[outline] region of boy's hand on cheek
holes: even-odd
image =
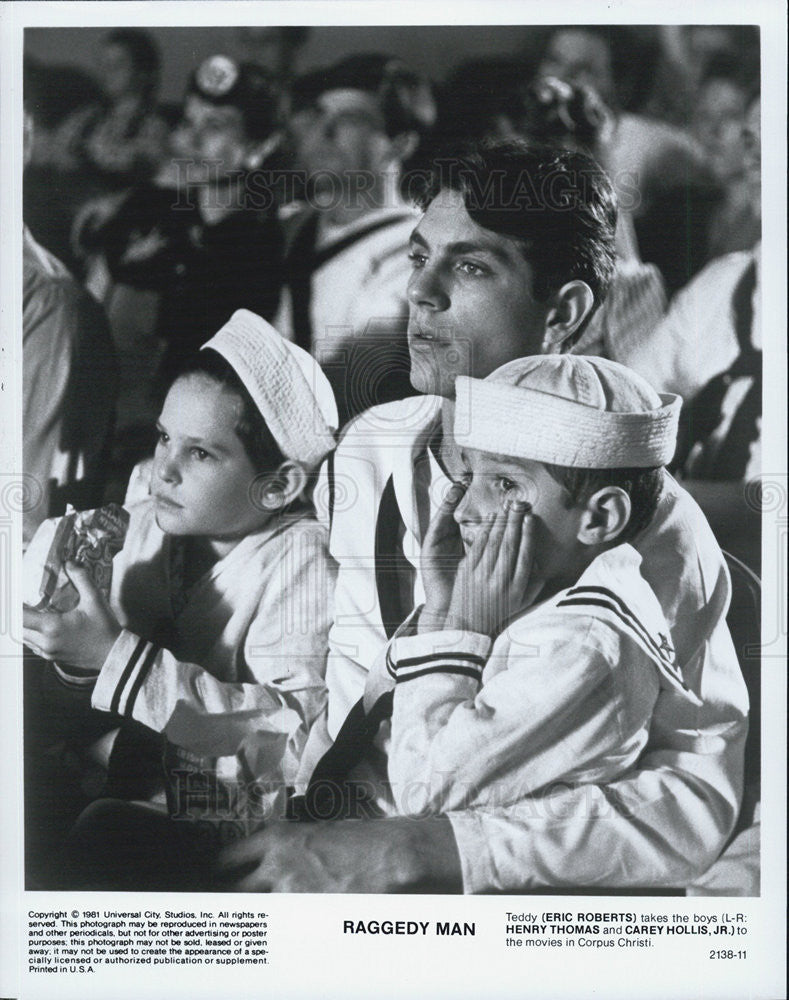
[[[431,631],[442,627],[450,602],[458,568],[463,556],[463,547],[458,525],[454,519],[454,512],[465,491],[462,485],[456,483],[450,488],[431,521],[421,549],[421,569],[426,598],[419,622],[419,631]]]
[[[444,627],[461,629],[496,636],[509,621],[528,606],[538,594],[540,584],[532,579],[535,521],[526,502],[517,501],[504,504],[486,525],[480,526],[469,552],[459,567]]]
[[[46,659],[99,672],[121,631],[121,627],[102,594],[96,588],[84,567],[71,563],[66,566],[69,577],[79,593],[79,605],[67,613],[51,610],[39,611],[26,606],[23,610],[24,642],[36,653]]]

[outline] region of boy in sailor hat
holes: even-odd
[[[395,638],[387,652],[387,671],[395,683],[388,773],[399,812],[412,815],[444,813],[459,809],[509,807],[558,783],[609,782],[633,767],[647,743],[653,710],[660,688],[670,686],[698,705],[697,695],[684,686],[659,601],[640,572],[641,556],[628,542],[650,522],[658,505],[664,466],[674,452],[680,397],[657,394],[646,381],[617,363],[590,357],[565,355],[524,358],[507,364],[485,379],[458,377],[455,434],[467,471],[440,506],[422,549],[426,600],[411,631]]]

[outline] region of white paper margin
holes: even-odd
[[[295,2],[221,2],[3,3],[0,7],[0,178],[0,496],[7,507],[0,510],[0,711],[2,822],[0,862],[0,997],[119,1000],[123,998],[284,997],[538,997],[775,998],[783,995],[785,943],[786,549],[787,527],[786,420],[786,10],[780,0],[665,2],[476,2]],[[308,896],[240,897],[150,894],[26,893],[22,889],[22,756],[19,582],[21,515],[6,513],[21,465],[21,336],[22,34],[24,26],[44,27],[141,25],[202,26],[219,24],[406,25],[434,24],[595,23],[760,23],[762,31],[763,261],[765,388],[763,432],[764,478],[779,499],[763,522],[763,579],[764,593],[762,897],[742,900],[660,898],[542,897]],[[86,909],[252,910],[269,912],[272,966],[237,969],[174,967],[163,970],[123,967],[90,975],[26,976],[26,915],[29,909]],[[591,953],[579,949],[507,952],[503,944],[506,911],[545,910],[633,910],[646,913],[717,913],[723,909],[746,913],[750,926],[747,963],[711,962],[706,957],[708,938],[678,940],[671,948]],[[342,935],[343,919],[442,920],[475,921],[476,936],[462,939],[361,938]]]

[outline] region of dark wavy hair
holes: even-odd
[[[595,160],[586,154],[515,139],[482,141],[465,148],[463,152],[436,156],[414,200],[425,211],[441,190],[450,189],[461,192],[470,218],[483,228],[516,240],[534,275],[532,293],[538,301],[545,301],[570,280],[584,280],[593,292],[596,306],[604,300],[614,272],[615,260],[616,197],[611,182]]]

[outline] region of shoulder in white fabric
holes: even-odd
[[[601,554],[588,566],[575,585],[554,596],[549,603],[558,611],[572,615],[585,614],[604,619],[635,642],[656,665],[661,675],[661,683],[677,691],[697,705],[702,702],[685,682],[678,664],[669,629],[656,595],[640,573],[642,557],[630,544],[624,543]]]

